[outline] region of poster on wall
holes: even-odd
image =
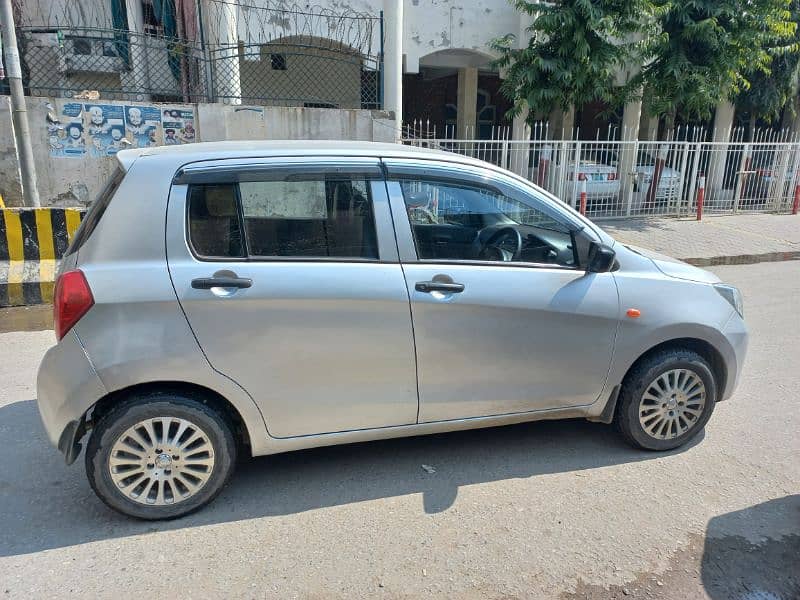
[[[144,148],[157,146],[159,137],[161,121],[161,113],[158,107],[150,106],[133,106],[125,105],[124,110],[125,114],[126,130],[129,139],[132,143],[132,148]]]
[[[86,152],[86,146],[84,134],[83,113],[83,107],[81,103],[65,103],[62,108],[60,116],[56,117],[48,112],[47,121],[47,129],[50,157],[82,158]]]
[[[119,150],[123,149],[124,127],[124,115],[122,106],[114,105],[86,104],[84,110],[86,117],[86,134],[90,154],[95,157],[112,156]]]
[[[195,126],[194,109],[178,108],[167,108],[163,110],[162,119],[165,145],[178,145],[191,143],[195,142]]]

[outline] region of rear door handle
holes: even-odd
[[[430,293],[436,291],[447,293],[460,293],[464,291],[465,287],[463,284],[457,283],[452,283],[436,281],[423,281],[415,283],[415,290],[424,293]]]
[[[192,288],[197,289],[226,288],[236,288],[243,289],[252,287],[252,279],[248,278],[228,277],[213,277],[209,278],[194,278],[191,283]]]

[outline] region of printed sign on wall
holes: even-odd
[[[192,143],[195,141],[195,121],[193,109],[179,108],[164,108],[162,115],[162,119],[165,145],[178,145]]]
[[[48,112],[47,125],[49,152],[51,157],[82,158],[86,152],[86,145],[84,136],[83,107],[81,103],[65,103],[60,116],[56,117]]]
[[[87,119],[86,130],[89,149],[92,156],[98,157],[114,155],[119,150],[123,149],[124,127],[124,115],[122,106],[112,105],[86,104],[84,107]]]
[[[124,106],[126,126],[126,130],[133,148],[144,148],[157,146],[159,138],[161,119],[161,113],[159,107],[149,106],[131,106],[128,105]]]

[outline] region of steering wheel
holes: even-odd
[[[483,243],[479,252],[479,257],[487,260],[512,261],[519,258],[523,245],[522,237],[519,231],[515,227],[507,226],[496,231]],[[515,245],[513,252],[502,247],[500,243],[506,239],[512,239]]]

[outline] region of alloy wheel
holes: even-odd
[[[639,403],[639,421],[642,428],[650,437],[663,440],[672,439],[684,434],[694,427],[700,419],[706,403],[706,387],[698,373],[688,369],[672,369],[660,375],[648,385]]]
[[[209,436],[197,425],[185,419],[170,417],[158,417],[140,421],[123,433],[114,444],[110,453],[108,466],[111,477],[120,492],[133,501],[152,506],[169,505],[186,500],[199,492],[208,481],[214,469],[214,452]]]

